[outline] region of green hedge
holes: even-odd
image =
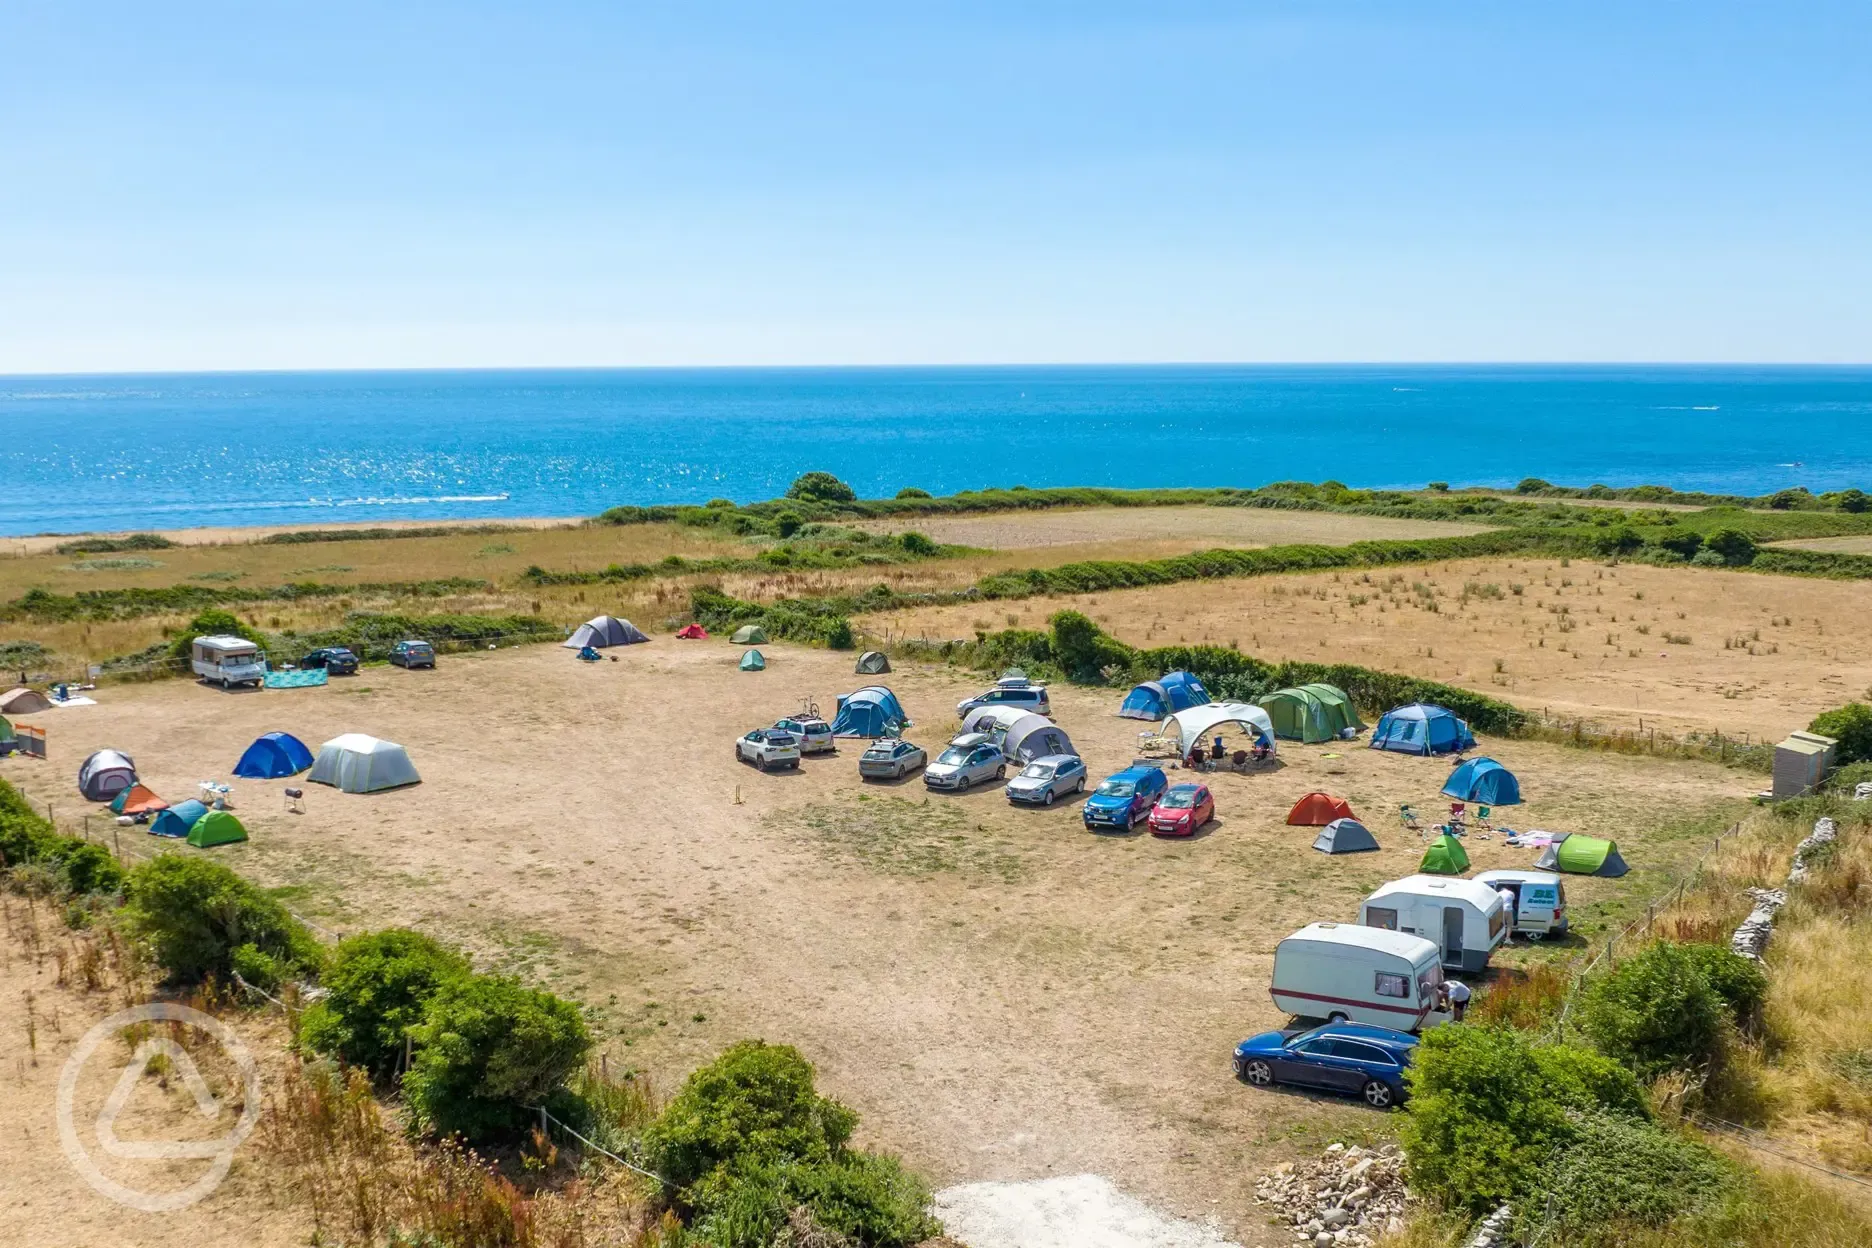
[[[106,849],[99,845],[58,833],[53,825],[35,812],[22,794],[4,780],[0,780],[0,867],[14,867],[37,863],[54,871],[64,889],[73,894],[111,893],[121,888],[125,874]]]
[[[148,615],[186,612],[233,604],[304,601],[342,597],[441,597],[493,591],[495,587],[486,580],[456,577],[412,582],[368,582],[344,585],[306,582],[269,587],[252,587],[197,585],[89,590],[67,595],[36,588],[0,607],[0,618],[53,621],[130,619]]]

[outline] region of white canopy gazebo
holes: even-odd
[[[1161,736],[1177,740],[1181,754],[1185,755],[1215,732],[1238,731],[1251,736],[1264,735],[1271,749],[1274,742],[1273,724],[1268,712],[1256,705],[1237,702],[1213,702],[1188,708],[1166,718],[1159,729]]]

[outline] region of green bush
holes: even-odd
[[[430,997],[421,1022],[411,1030],[416,1052],[401,1084],[418,1128],[433,1133],[482,1140],[521,1130],[533,1120],[529,1110],[558,1091],[585,1060],[593,1041],[575,1005],[544,991],[530,989],[507,977],[467,975],[446,980]]]
[[[1688,530],[1674,533],[1659,539],[1657,544],[1662,548],[1676,554],[1686,560],[1693,560],[1700,552],[1703,539],[1701,534],[1693,530]]]
[[[216,635],[233,636],[264,645],[263,635],[243,622],[230,611],[212,607],[197,614],[174,640],[171,646],[171,653],[180,660],[190,656],[193,639],[198,636]]]
[[[1809,725],[1810,732],[1834,738],[1838,741],[1838,761],[1843,764],[1872,761],[1872,705],[1856,701],[1820,714]]]
[[[1632,554],[1645,545],[1642,536],[1630,526],[1620,525],[1595,538],[1594,544],[1598,553],[1609,556],[1620,556]]]
[[[1866,493],[1856,488],[1850,488],[1840,493],[1837,499],[1837,505],[1841,511],[1854,514],[1864,513],[1868,508],[1868,503],[1872,501]]]
[[[192,983],[212,976],[225,979],[235,967],[234,951],[246,945],[274,960],[282,971],[315,974],[322,961],[322,949],[312,935],[277,902],[219,863],[199,856],[168,853],[144,863],[129,874],[125,882],[126,900],[125,914],[132,932],[148,946],[157,965],[175,982]]]
[[[898,542],[907,553],[921,557],[933,556],[937,550],[937,544],[924,534],[913,530],[908,530],[898,535]]]
[[[1735,528],[1720,528],[1705,539],[1705,547],[1721,556],[1728,565],[1746,565],[1755,558],[1758,548],[1755,541],[1745,533]]]
[[[1569,1242],[1578,1234],[1634,1225],[1662,1227],[1680,1217],[1715,1204],[1733,1180],[1733,1169],[1707,1147],[1628,1118],[1596,1113],[1584,1115],[1574,1126],[1574,1139],[1558,1155],[1551,1176],[1552,1214],[1565,1230],[1560,1242]]]
[[[1698,551],[1690,560],[1693,565],[1701,567],[1717,567],[1726,566],[1726,560],[1718,552],[1706,548]]]
[[[381,1078],[390,1074],[405,1051],[407,1030],[421,1022],[430,999],[444,983],[470,973],[467,959],[430,938],[406,929],[390,929],[349,938],[338,945],[321,980],[328,993],[301,1016],[300,1041],[312,1050],[332,1054]]]
[[[1702,974],[1735,1023],[1744,1026],[1758,1016],[1766,1001],[1769,979],[1760,963],[1736,953],[1727,946],[1704,942],[1686,942],[1678,946]]]
[[[1104,669],[1117,666],[1128,672],[1136,661],[1136,652],[1124,644],[1108,636],[1088,617],[1077,611],[1065,610],[1050,616],[1052,657],[1072,680],[1101,681]]]
[[[781,538],[789,538],[798,533],[804,523],[803,518],[796,512],[788,510],[779,513],[774,519],[775,530]]]
[[[1675,942],[1657,941],[1590,983],[1582,999],[1581,1022],[1584,1032],[1602,1052],[1626,1065],[1642,1080],[1649,1081],[1671,1071],[1700,1069],[1715,1061],[1721,1053],[1723,1004],[1701,968],[1700,959]]]
[[[821,471],[806,472],[795,480],[786,492],[786,498],[804,501],[835,504],[856,501],[856,493],[851,487],[830,473]]]
[[[813,1067],[793,1048],[747,1040],[728,1049],[712,1063],[695,1071],[645,1134],[644,1147],[654,1169],[675,1186],[699,1236],[719,1248],[759,1248],[772,1242],[790,1210],[804,1205],[818,1226],[877,1248],[914,1244],[941,1231],[927,1213],[929,1190],[893,1159],[846,1148],[857,1119],[853,1111],[815,1091]]]
[[[903,488],[896,493],[895,499],[902,500],[928,499],[932,497],[931,492],[912,486]]]
[[[79,895],[116,892],[122,886],[125,876],[123,869],[102,846],[58,833],[52,824],[36,813],[18,791],[4,781],[0,781],[0,867],[13,867],[35,862],[51,870],[62,890]]]

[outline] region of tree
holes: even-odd
[[[1686,560],[1692,560],[1701,548],[1703,539],[1701,534],[1693,530],[1682,530],[1659,539],[1658,544],[1661,548],[1671,551]]]
[[[1809,491],[1802,487],[1780,490],[1768,498],[1768,505],[1771,509],[1784,510],[1799,508],[1811,502],[1812,497]]]
[[[517,1131],[534,1120],[530,1109],[558,1090],[584,1061],[593,1041],[575,1005],[546,992],[527,988],[512,978],[471,974],[444,982],[429,1000],[422,1022],[410,1031],[417,1049],[402,1086],[417,1123],[427,1131],[479,1140]]]
[[[1720,555],[1729,565],[1746,565],[1754,559],[1758,549],[1755,542],[1746,534],[1734,528],[1723,528],[1708,536],[1704,546]]]
[[[813,471],[797,477],[785,494],[787,498],[809,502],[832,503],[854,502],[857,496],[854,489],[829,472]]]
[[[1865,512],[1872,501],[1867,494],[1856,488],[1850,488],[1840,493],[1838,497],[1838,506],[1841,511],[1857,514]]]
[[[446,982],[470,973],[468,959],[426,936],[406,929],[390,929],[349,938],[339,945],[321,982],[328,993],[301,1016],[300,1039],[310,1049],[333,1054],[382,1078],[390,1074],[405,1051],[407,1031],[422,1021],[429,1000]]]
[[[1820,714],[1809,725],[1809,732],[1834,738],[1839,742],[1838,761],[1843,764],[1872,760],[1872,706],[1856,701]]]
[[[1548,491],[1554,488],[1551,483],[1543,479],[1532,477],[1522,479],[1516,486],[1513,492],[1524,495],[1536,494]]]

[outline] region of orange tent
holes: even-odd
[[[1306,793],[1297,801],[1291,810],[1286,821],[1288,825],[1322,827],[1339,818],[1356,819],[1346,800],[1318,791]]]
[[[139,782],[126,791],[122,805],[116,808],[119,814],[134,815],[142,813],[152,813],[166,809],[171,805]]]
[[[709,635],[706,629],[694,622],[675,632],[675,636],[680,639],[706,639]]]

